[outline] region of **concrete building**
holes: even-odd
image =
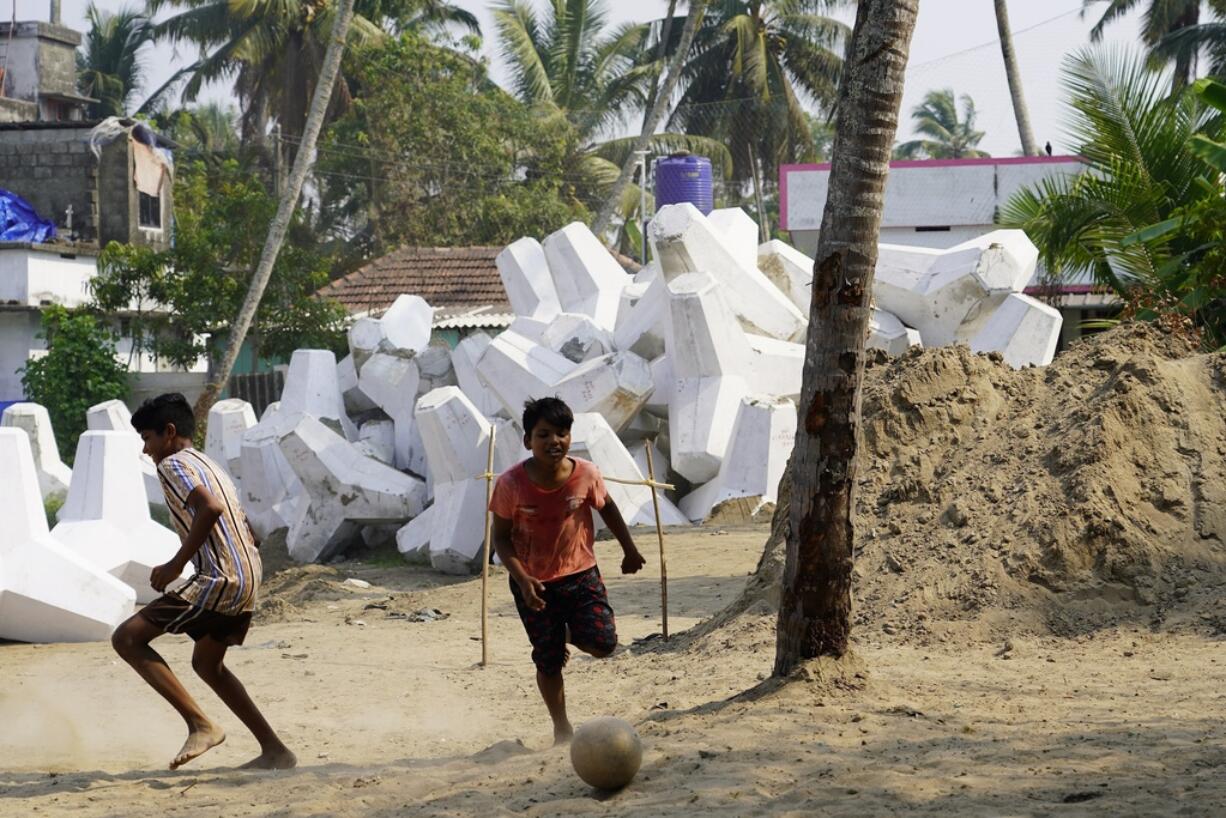
[[[168,248],[171,242],[173,214],[173,145],[144,125],[131,120],[84,121],[85,107],[92,100],[77,94],[75,53],[82,35],[60,24],[59,2],[52,2],[50,20],[0,24],[0,172],[0,187],[28,201],[40,217],[55,223],[58,236],[48,243],[0,242],[0,405],[24,398],[20,370],[47,348],[41,337],[41,311],[52,304],[73,308],[88,303],[99,249],[111,241]],[[175,380],[176,374],[133,347],[123,314],[110,319],[118,337],[117,356],[134,374],[134,393],[140,395],[162,387],[155,374]]]
[[[1080,174],[1083,160],[1075,156],[1049,156],[947,160],[893,160],[886,187],[880,240],[885,243],[946,249],[995,229],[998,214],[1017,191],[1050,177]],[[828,187],[830,164],[786,165],[780,169],[781,226],[790,232],[794,245],[810,256],[815,254]],[[1055,295],[1064,318],[1060,348],[1080,335],[1082,322],[1115,314],[1119,305],[1116,297],[1094,286],[1090,279],[1064,280]],[[1039,289],[1038,275],[1026,292],[1041,297],[1053,295]]]
[[[76,51],[82,40],[81,34],[62,25],[59,0],[52,0],[49,21],[0,22],[0,66],[4,67],[0,80],[0,122],[65,121],[84,119],[84,106],[96,100],[80,95],[77,90]]]
[[[173,205],[173,167],[169,152],[172,145],[150,129],[134,121],[108,120],[105,132],[98,130],[99,123],[32,121],[0,124],[0,187],[25,198],[43,218],[55,222],[60,238],[104,246],[110,242],[146,244],[162,250],[170,246]]]

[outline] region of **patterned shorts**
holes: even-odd
[[[518,612],[533,648],[532,659],[539,671],[550,676],[559,674],[567,661],[566,629],[569,625],[571,643],[599,651],[611,651],[618,645],[614,613],[608,601],[607,592],[597,566],[585,571],[545,583],[543,598],[546,604],[542,611],[533,611],[526,606],[517,583],[512,579],[510,584]]]
[[[206,636],[229,646],[242,645],[251,623],[252,612],[229,615],[194,606],[175,594],[164,594],[143,607],[137,614],[165,632],[176,634],[185,634],[197,641]]]

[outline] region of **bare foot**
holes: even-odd
[[[290,769],[296,766],[297,762],[296,756],[284,745],[263,751],[259,756],[241,765],[239,769],[256,769],[279,770]]]
[[[555,727],[554,734],[554,747],[568,744],[572,740],[574,733],[573,727],[568,723],[561,727]]]
[[[224,731],[216,725],[211,723],[203,727],[191,729],[187,738],[182,748],[169,765],[169,769],[175,770],[225,741]]]

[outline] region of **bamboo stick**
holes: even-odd
[[[493,469],[495,446],[496,427],[491,424],[487,456],[487,467],[484,477],[487,482],[484,525],[484,539],[482,563],[481,598],[481,645],[482,649],[481,668],[488,664],[488,583],[491,552],[491,534],[492,520],[490,508],[494,478]]]
[[[648,469],[648,481],[651,491],[659,549],[661,584],[662,626],[663,638],[666,642],[669,638],[667,588],[667,571],[664,541],[657,492],[657,486],[662,485],[656,483],[655,478],[652,448],[653,442],[646,439],[645,444]]]

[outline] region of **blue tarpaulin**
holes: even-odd
[[[29,202],[16,194],[0,188],[0,241],[42,243],[57,236],[54,222],[41,218]]]

